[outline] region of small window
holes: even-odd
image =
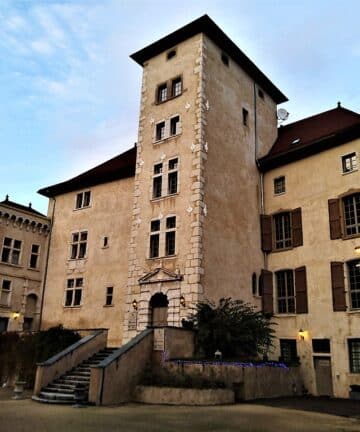
[[[65,295],[65,306],[67,307],[71,307],[80,306],[81,304],[83,285],[83,278],[78,278],[74,279],[68,279],[67,282],[66,290]]]
[[[360,373],[360,338],[356,338],[358,339],[349,339],[348,342],[349,353],[350,367],[350,372],[353,373]]]
[[[342,157],[342,165],[343,173],[348,173],[357,170],[357,157],[355,152],[354,152],[352,153],[351,153]]]
[[[157,141],[162,140],[165,138],[165,122],[161,122],[156,125],[156,139]]]
[[[80,259],[85,258],[86,254],[87,246],[87,231],[83,231],[81,232],[77,232],[72,234],[71,241],[71,251],[70,258],[73,259]]]
[[[0,296],[0,305],[5,306],[9,306],[10,304],[10,298],[11,286],[11,282],[12,281],[3,279],[2,282]]]
[[[103,248],[107,248],[109,245],[109,241],[107,236],[104,236],[103,239]]]
[[[293,363],[293,362],[298,360],[297,351],[296,340],[294,339],[280,339],[280,346],[281,360],[286,363]]]
[[[248,109],[247,111],[244,107],[242,110],[243,125],[248,126]]]
[[[160,163],[155,165],[154,166],[153,186],[153,195],[152,193],[153,198],[160,198],[162,195],[162,175],[163,167],[162,163]]]
[[[176,56],[176,50],[174,49],[167,52],[167,60],[169,60]]]
[[[35,244],[33,244],[31,248],[30,262],[29,267],[32,269],[37,269],[38,267],[38,263],[40,252],[40,246]]]
[[[328,339],[312,339],[312,348],[314,353],[330,353],[330,340]]]
[[[287,313],[296,313],[295,296],[293,270],[285,270],[276,272],[276,279],[278,314]]]
[[[221,54],[221,59],[224,65],[229,66],[229,59],[228,55],[223,52]]]
[[[167,84],[165,83],[158,86],[157,96],[157,100],[159,104],[160,103],[163,102],[167,100]]]
[[[78,209],[85,208],[90,206],[91,195],[91,191],[87,191],[79,193],[76,196],[76,207],[74,208]]]
[[[113,287],[107,287],[106,290],[106,297],[105,304],[106,306],[110,306],[113,305]]]
[[[168,169],[168,195],[176,194],[178,191],[178,158],[173,159],[169,160]]]
[[[174,97],[181,95],[182,91],[182,81],[181,77],[179,77],[172,80],[172,87],[171,85],[172,92],[171,96]]]
[[[282,177],[275,178],[274,181],[274,194],[276,195],[285,193],[285,176],[280,176]]]
[[[165,254],[166,256],[170,256],[175,255],[175,250],[176,222],[176,218],[175,216],[171,216],[166,219],[166,226],[165,247]]]
[[[258,94],[259,98],[263,99],[264,101],[264,92],[260,89],[258,89]]]
[[[360,260],[354,260],[347,263],[348,271],[349,284],[350,306],[352,310],[360,309]]]
[[[152,220],[151,223],[150,245],[150,252],[149,254],[150,258],[154,258],[159,257],[159,249],[160,229],[160,220]]]
[[[255,296],[257,293],[257,278],[256,273],[253,273],[252,276],[252,294]]]
[[[171,136],[172,136],[176,135],[180,133],[180,117],[178,116],[171,118],[170,123],[170,132]]]
[[[275,231],[275,246],[274,244],[275,249],[284,249],[292,246],[292,237],[291,220],[291,216],[289,211],[284,213],[280,213],[273,216],[273,220]]]

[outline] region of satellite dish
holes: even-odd
[[[289,112],[283,108],[279,108],[277,112],[277,116],[278,120],[285,121],[289,116]]]

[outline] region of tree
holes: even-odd
[[[195,311],[189,316],[189,321],[197,330],[197,339],[199,351],[205,356],[213,358],[215,351],[220,350],[224,358],[253,359],[260,355],[266,355],[272,344],[275,332],[272,327],[273,323],[253,306],[240,300],[233,300],[230,298],[221,298],[217,306],[215,303],[208,301],[198,303],[195,307]]]

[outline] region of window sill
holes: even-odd
[[[358,168],[352,170],[351,171],[343,172],[342,173],[343,176],[345,176],[353,173],[358,171]]]
[[[113,307],[114,307],[114,304],[106,305],[106,304],[102,306],[106,308]]]
[[[1,261],[0,264],[1,264],[17,268],[21,268],[24,267],[18,264],[15,264]]]
[[[353,314],[360,313],[360,308],[356,309],[350,309],[346,311],[346,313],[351,314]]]
[[[181,96],[186,90],[184,88],[181,93],[177,95],[173,96],[171,96],[162,101],[155,101],[154,105],[161,105],[169,101],[177,98]]]
[[[295,317],[298,315],[295,313],[274,313],[274,317],[279,318],[284,318]]]
[[[168,198],[174,197],[180,194],[178,193],[180,192],[176,192],[176,193],[165,195],[157,198],[153,198],[149,201],[154,202],[156,202],[164,200]]]
[[[358,238],[360,237],[360,233],[358,234],[346,235],[345,235],[341,238],[339,239],[345,240],[349,240],[353,239]]]
[[[287,194],[286,193],[286,191],[278,193],[273,193],[274,198],[275,197],[283,195]]]
[[[109,246],[102,246],[101,249],[109,249]]]
[[[34,268],[28,267],[27,270],[36,272],[40,272],[40,269],[38,268]]]
[[[173,254],[175,255],[165,256],[163,256],[155,257],[152,258],[150,257],[146,259],[150,261],[159,260],[168,259],[172,259],[177,257],[177,254]]]
[[[79,309],[83,306],[82,305],[79,305],[75,306],[63,306],[64,309],[69,310],[75,309]]]
[[[175,138],[179,137],[182,133],[183,132],[179,132],[179,133],[175,135],[171,135],[162,139],[158,140],[155,140],[153,143],[153,145],[158,145]]]
[[[9,309],[12,307],[10,305],[0,304],[0,308],[3,309]]]
[[[87,257],[83,257],[85,258],[70,258],[66,261],[71,262],[83,261],[87,260]]]
[[[279,249],[272,249],[270,253],[277,253],[281,252],[290,251],[294,249],[294,247],[290,246],[292,247],[288,247]]]
[[[92,206],[90,205],[88,206],[86,206],[78,208],[74,208],[73,211],[79,211],[91,208]]]

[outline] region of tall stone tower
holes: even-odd
[[[261,188],[256,159],[268,152],[277,136],[276,104],[288,100],[207,15],[193,22],[132,55],[133,59],[143,67],[143,73],[132,221],[129,245],[129,266],[124,328],[124,342],[149,325],[168,325],[179,326],[196,302],[205,298],[214,300],[227,296],[259,304],[257,277],[264,263],[260,245],[259,215],[261,207]]]

